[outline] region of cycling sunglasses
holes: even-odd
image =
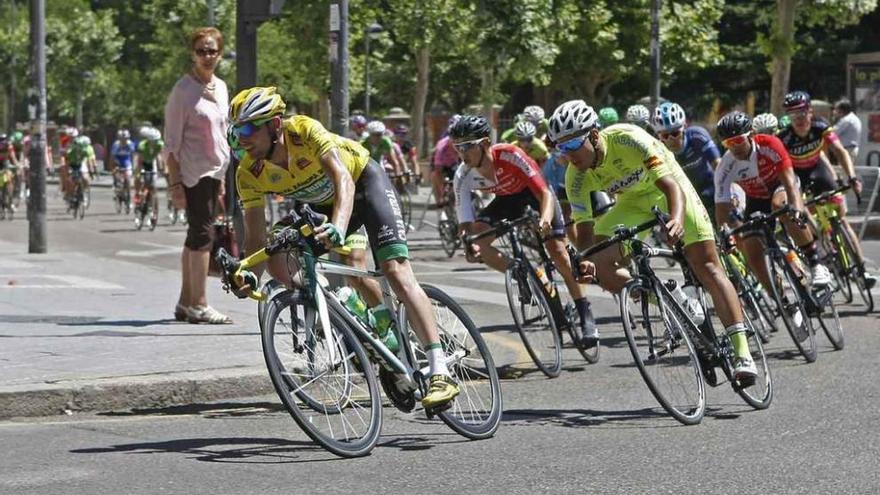
[[[588,136],[584,135],[579,137],[578,137],[559,143],[555,146],[558,151],[562,153],[571,153],[581,148],[584,144]]]
[[[254,135],[258,129],[271,120],[271,118],[266,119],[251,121],[235,125],[232,127],[233,131],[237,138],[248,138]]]
[[[662,140],[666,140],[672,138],[676,138],[680,137],[682,133],[682,129],[678,129],[678,130],[667,132],[658,132],[658,137]]]
[[[453,143],[453,146],[456,151],[460,153],[464,153],[468,151],[472,147],[487,139],[485,138],[480,138],[480,139],[469,141],[457,143]]]
[[[725,148],[729,148],[740,145],[744,143],[748,140],[749,133],[745,133],[745,134],[734,136],[723,140],[722,143]]]

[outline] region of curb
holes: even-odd
[[[49,416],[79,412],[107,412],[146,408],[159,408],[270,394],[275,392],[265,367],[248,367],[205,371],[145,375],[91,380],[73,380],[62,384],[54,383],[28,384],[0,389],[0,420],[21,417]]]

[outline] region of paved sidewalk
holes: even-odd
[[[247,396],[272,391],[262,358],[254,304],[223,293],[217,278],[208,278],[208,300],[215,307],[230,314],[236,324],[219,326],[195,325],[173,321],[172,311],[179,288],[178,272],[79,253],[23,254],[27,248],[0,240],[0,367],[3,371],[0,386],[0,417],[46,415],[78,410],[106,410],[198,402],[223,397]]]

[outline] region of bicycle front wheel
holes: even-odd
[[[421,285],[430,301],[451,376],[459,385],[460,393],[449,409],[439,413],[440,418],[452,429],[461,435],[471,439],[482,439],[492,437],[500,424],[502,409],[502,399],[500,381],[493,359],[488,347],[473,321],[460,305],[440,289],[429,285]]]
[[[791,267],[784,265],[788,262],[782,257],[765,255],[766,265],[769,269],[770,278],[772,286],[772,294],[784,323],[797,349],[803,356],[807,362],[814,362],[817,358],[817,345],[815,337],[816,330],[808,316],[804,302],[797,287],[802,283],[794,274]]]
[[[382,415],[381,398],[373,368],[364,349],[342,317],[331,308],[329,312],[329,329],[325,330],[317,318],[315,309],[294,291],[287,291],[276,296],[267,304],[262,335],[264,357],[275,389],[291,416],[309,437],[332,453],[344,457],[355,457],[367,455],[375,445],[381,429]]]
[[[838,312],[833,301],[833,293],[831,287],[822,287],[815,291],[813,295],[822,309],[820,314],[815,317],[835,350],[843,350],[845,343],[842,328]]]
[[[866,282],[864,264],[856,255],[855,241],[846,228],[841,228],[844,249],[847,262],[846,265],[848,278],[853,281],[866,308],[867,313],[874,311],[874,302],[872,293]]]
[[[765,409],[769,407],[773,397],[773,390],[771,373],[768,362],[762,343],[762,339],[759,335],[756,326],[756,322],[747,310],[744,315],[747,328],[746,333],[749,350],[757,370],[757,374],[754,384],[748,387],[742,388],[737,385],[734,388],[744,401],[756,409]]]
[[[700,424],[706,410],[705,386],[698,358],[684,327],[685,323],[676,316],[670,306],[674,303],[658,291],[646,288],[639,279],[633,279],[622,289],[619,296],[621,316],[627,341],[636,365],[650,391],[663,408],[678,421],[686,425]],[[635,295],[639,301],[632,300]]]
[[[506,293],[514,322],[528,353],[537,367],[548,377],[556,377],[560,374],[562,362],[561,339],[549,302],[542,286],[533,268],[526,262],[515,264],[505,272]]]

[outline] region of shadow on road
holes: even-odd
[[[610,426],[628,428],[665,428],[685,426],[672,419],[663,409],[659,407],[628,410],[556,409],[515,409],[503,411],[502,422],[512,426],[520,425],[557,426],[573,428]],[[722,413],[720,408],[707,407],[705,415],[717,419],[733,419],[740,416],[736,413]]]

